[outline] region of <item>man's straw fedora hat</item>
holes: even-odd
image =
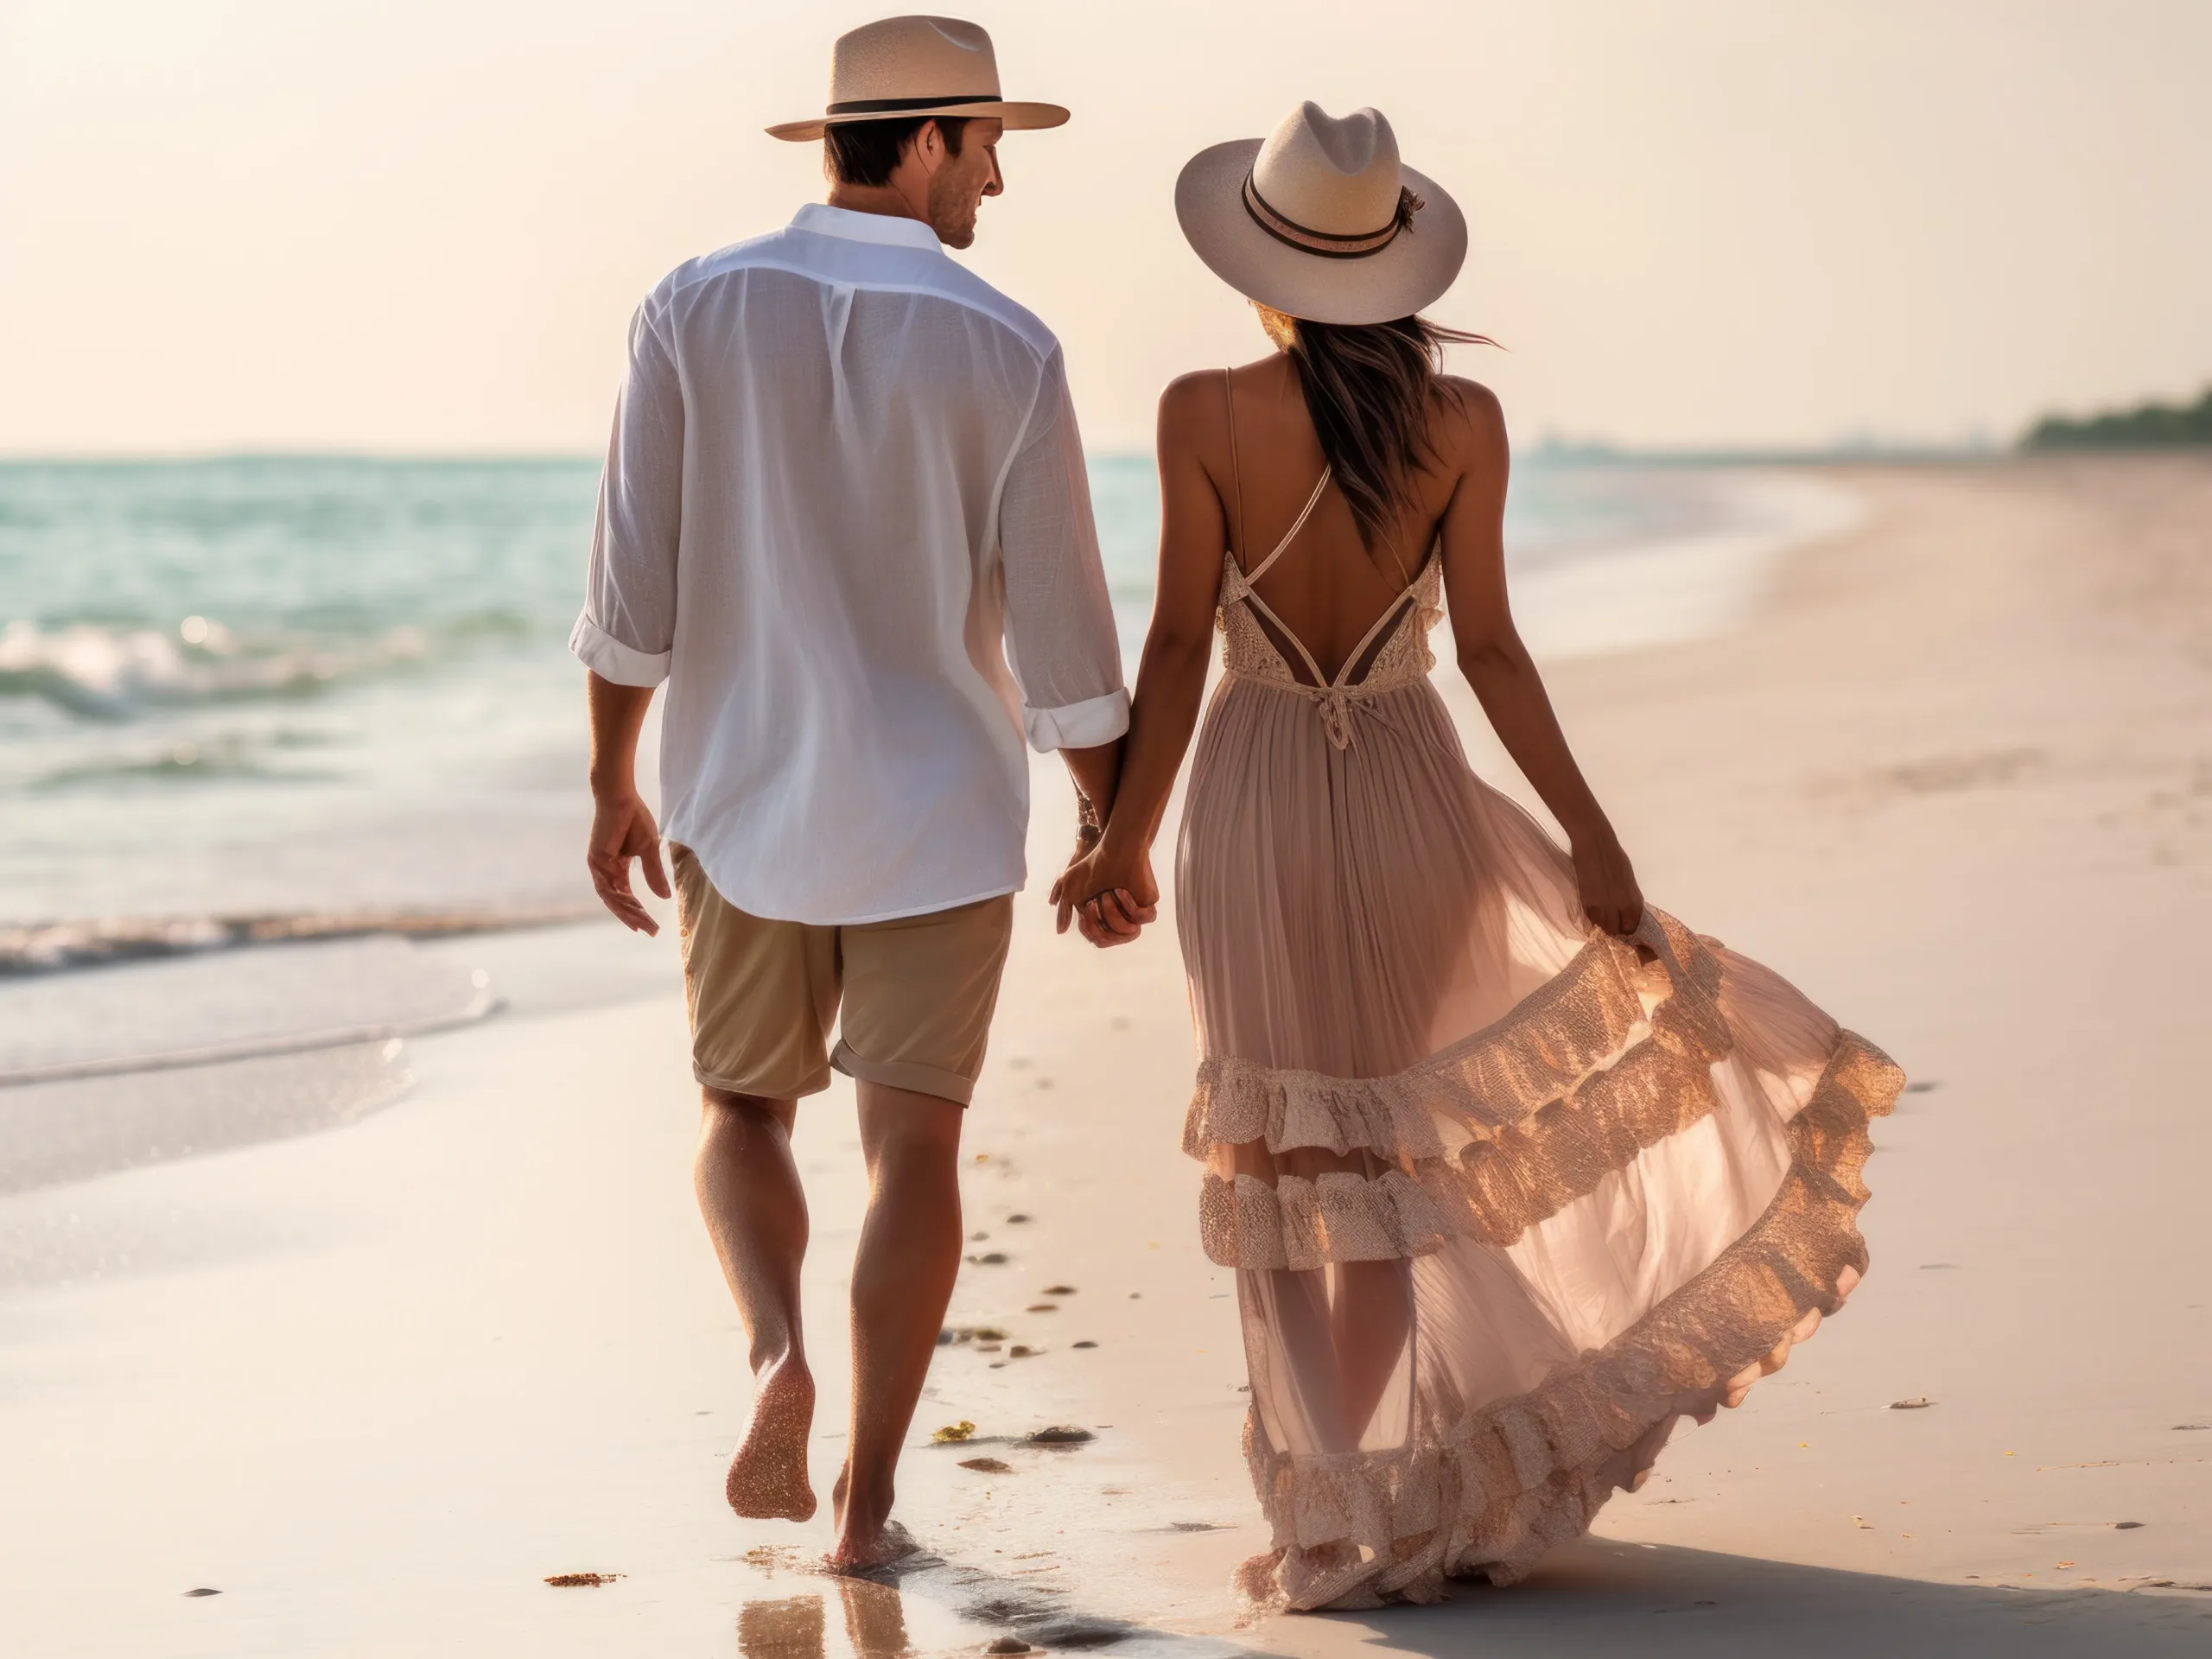
[[[1292,316],[1324,323],[1373,324],[1410,315],[1435,301],[1452,285],[1465,259],[1466,224],[1455,201],[1433,181],[1401,163],[1391,125],[1379,111],[1363,108],[1338,120],[1309,100],[1285,118],[1268,137],[1218,143],[1191,159],[1178,180],[1174,202],[1182,230],[1195,251],[1214,272],[1245,296]]]
[[[880,20],[843,35],[835,43],[829,102],[823,116],[769,126],[766,130],[775,138],[793,141],[818,140],[830,126],[858,122],[936,116],[998,118],[1008,130],[1052,128],[1066,123],[1070,111],[1056,105],[1003,100],[992,42],[986,30],[973,23],[944,17],[914,16]]]

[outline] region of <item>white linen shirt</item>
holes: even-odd
[[[604,679],[641,687],[668,680],[660,759],[664,835],[691,849],[719,893],[751,914],[813,924],[858,923],[926,912],[1018,890],[1024,882],[1029,775],[1022,734],[1040,751],[1103,745],[1126,732],[1128,703],[1061,352],[1039,321],[950,259],[923,222],[810,205],[785,229],[678,266],[639,308],[600,497],[585,603],[570,649]]]

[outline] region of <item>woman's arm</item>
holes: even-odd
[[[1199,457],[1200,442],[1218,434],[1225,417],[1217,373],[1186,376],[1171,384],[1160,399],[1157,439],[1162,503],[1161,542],[1154,610],[1142,655],[1113,808],[1096,849],[1065,871],[1053,890],[1064,931],[1071,910],[1096,895],[1121,893],[1120,911],[1149,911],[1159,896],[1148,855],[1196,724],[1205,684],[1227,531],[1219,497]],[[1112,941],[1135,932],[1109,899],[1100,906]]]
[[[1642,920],[1643,901],[1629,860],[1572,755],[1535,665],[1512,623],[1507,595],[1501,530],[1510,458],[1502,410],[1488,390],[1463,384],[1462,480],[1441,523],[1444,580],[1460,668],[1508,753],[1569,837],[1583,907],[1592,923],[1615,934],[1632,933]]]

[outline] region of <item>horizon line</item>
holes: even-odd
[[[1573,464],[1829,464],[1849,461],[1988,460],[2022,454],[2019,444],[1963,442],[1848,442],[1808,445],[1742,443],[1651,447],[1548,437],[1515,450],[1516,461]],[[332,462],[362,465],[596,466],[603,462],[597,453],[550,449],[384,450],[361,448],[296,448],[239,447],[184,450],[0,451],[0,467],[133,466],[150,467],[298,462]],[[1151,461],[1154,453],[1147,448],[1103,446],[1084,449],[1087,460]]]

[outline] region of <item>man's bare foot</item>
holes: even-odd
[[[815,1401],[815,1386],[805,1365],[792,1360],[768,1370],[759,1381],[751,1423],[728,1470],[725,1491],[729,1505],[740,1516],[807,1521],[818,1506],[808,1475],[806,1456]]]
[[[873,1519],[851,1512],[849,1502],[851,1471],[849,1464],[842,1468],[833,1487],[833,1516],[838,1533],[837,1542],[823,1560],[830,1573],[850,1576],[873,1575],[918,1551],[919,1547],[902,1525],[886,1516]]]
[[[919,1551],[919,1547],[901,1523],[887,1519],[878,1527],[866,1531],[852,1525],[842,1529],[836,1547],[823,1558],[826,1569],[836,1575],[860,1577],[879,1573]]]

